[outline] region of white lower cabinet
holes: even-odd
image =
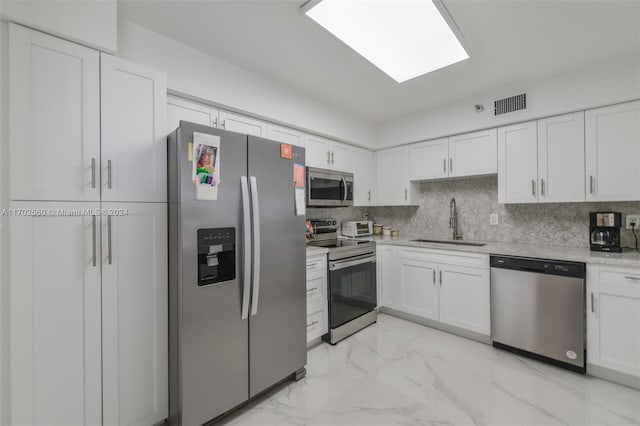
[[[307,257],[307,272],[306,276],[307,298],[307,343],[310,343],[328,332],[328,311],[327,288],[327,263],[326,254],[321,255]]]
[[[382,281],[383,301],[382,306],[487,336],[490,335],[490,280],[489,257],[483,254],[411,247],[398,247],[382,245],[378,249],[382,254],[379,258],[382,262],[379,277]]]
[[[604,265],[595,265],[587,264],[587,362],[591,364],[640,378],[640,271],[636,268],[613,267]]]
[[[438,265],[434,263],[405,259],[398,259],[398,271],[400,275],[400,288],[398,306],[399,310],[429,319],[438,320],[438,289],[436,283],[436,277]]]
[[[396,288],[398,275],[397,270],[397,246],[389,245],[379,245],[377,248],[377,273],[378,307],[382,306],[389,307],[395,307],[394,302],[394,289]]]
[[[84,425],[148,425],[161,422],[168,413],[167,319],[167,205],[162,203],[12,202],[11,209],[22,209],[23,215],[11,218],[10,252],[11,256],[11,424]]]

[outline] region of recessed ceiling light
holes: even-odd
[[[302,10],[305,14],[399,83],[433,71],[468,58],[467,53],[433,0],[313,0],[303,6]]]

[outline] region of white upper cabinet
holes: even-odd
[[[471,176],[497,173],[497,128],[449,137],[449,176],[454,177]]]
[[[630,102],[586,111],[585,116],[586,177],[586,201],[627,201],[640,200],[640,101]]]
[[[168,334],[167,209],[164,203],[103,203],[101,208],[116,215],[102,217],[102,337],[103,359],[103,412],[105,425],[151,425],[159,423],[168,416]],[[118,216],[117,212],[127,212]]]
[[[537,202],[537,182],[538,178],[537,161],[537,121],[531,121],[514,125],[498,128],[498,203],[528,203]]]
[[[165,74],[110,55],[101,54],[101,70],[102,140],[101,147],[102,201],[130,201],[165,202],[167,197],[166,174],[166,78]]]
[[[410,155],[408,146],[403,147],[391,148],[377,151],[376,156],[376,193],[377,205],[383,206],[388,205],[414,205],[418,203],[419,194],[416,184],[410,181],[409,170]]]
[[[167,98],[167,133],[173,132],[180,124],[181,120],[187,121],[212,127],[218,127],[218,109],[207,105],[191,101],[175,96],[168,95]]]
[[[278,125],[271,123],[267,123],[266,128],[266,138],[272,140],[292,145],[303,147],[305,146],[304,139],[304,133],[298,130]]]
[[[538,121],[537,137],[538,141],[538,202],[585,202],[584,155],[584,112],[580,112],[547,118]]]
[[[98,52],[82,46],[37,32],[10,23],[9,113],[10,135],[10,199],[19,200],[100,201],[100,60]]]
[[[101,400],[101,274],[99,234],[100,217],[82,214],[82,209],[99,210],[100,203],[54,202],[12,202],[10,208],[78,210],[78,215],[19,216],[12,218],[10,244],[11,259],[10,278],[10,330],[11,418],[8,425],[100,425],[102,421]]]
[[[331,159],[330,140],[322,137],[310,134],[305,134],[306,162],[307,166],[329,169],[331,165]]]
[[[374,172],[375,166],[375,154],[371,151],[362,148],[350,147],[348,155],[349,161],[349,171],[354,173],[354,206],[368,206],[375,205],[375,176]]]
[[[449,150],[448,138],[434,140],[413,144],[409,146],[410,156],[410,180],[422,180],[448,177]]]
[[[249,135],[261,137],[266,137],[266,130],[267,124],[263,121],[243,115],[224,110],[220,110],[219,115],[220,128],[226,130]]]
[[[339,171],[351,171],[351,167],[349,161],[349,145],[311,134],[305,134],[306,162],[308,166],[334,170]]]

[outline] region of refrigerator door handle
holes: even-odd
[[[244,251],[243,258],[244,265],[243,286],[241,318],[244,320],[248,318],[250,294],[251,270],[251,225],[248,181],[246,176],[241,176],[241,190],[242,198],[243,220]]]
[[[251,176],[250,178],[253,219],[252,223],[253,225],[253,268],[252,285],[253,285],[251,301],[251,316],[255,316],[257,314],[259,299],[260,277],[260,223],[259,206],[257,184],[256,176]]]

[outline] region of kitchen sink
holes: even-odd
[[[460,245],[475,246],[479,247],[483,246],[487,245],[483,243],[478,243],[462,241],[458,240],[441,240],[419,239],[414,239],[413,242],[431,243],[446,244]]]

